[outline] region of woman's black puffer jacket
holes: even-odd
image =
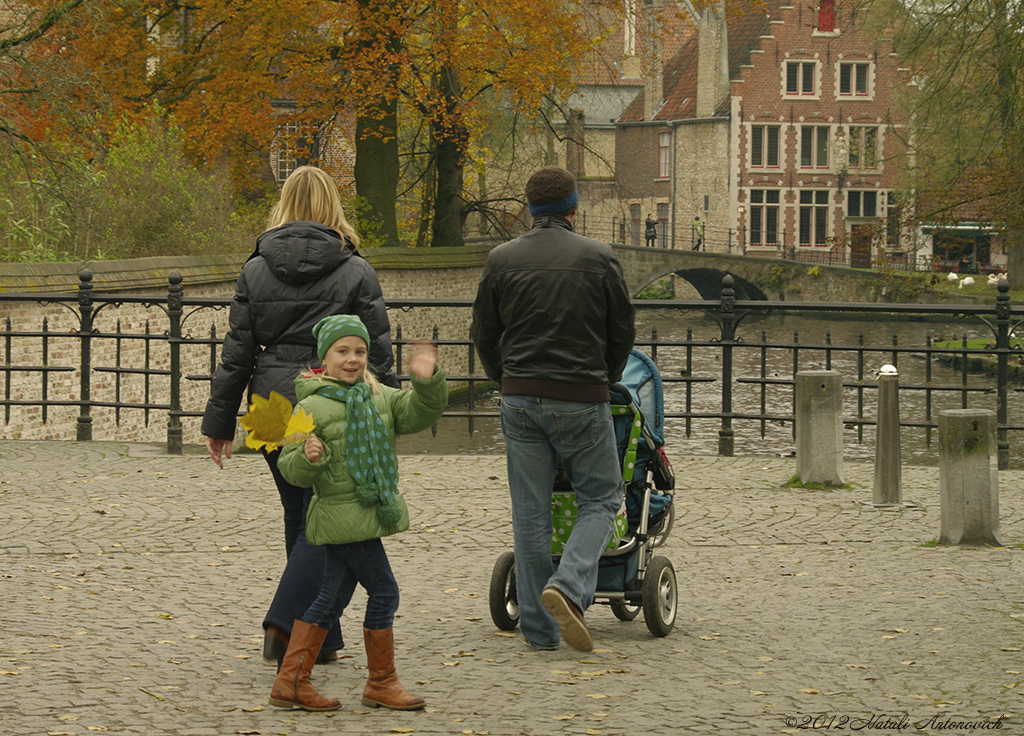
[[[312,328],[321,319],[338,313],[360,316],[370,334],[369,364],[382,383],[397,387],[389,324],[381,288],[372,266],[332,229],[315,222],[293,221],[264,233],[257,239],[257,250],[246,263],[237,282],[219,366],[213,380],[202,424],[202,435],[218,439],[233,439],[236,419],[244,390],[266,397],[274,390],[296,403],[294,379],[301,371],[320,365]]]

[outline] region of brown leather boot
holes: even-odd
[[[284,656],[287,650],[290,638],[290,634],[275,626],[271,625],[266,628],[263,655],[264,660],[276,660],[277,664],[277,671],[280,672],[281,667]]]
[[[371,707],[384,707],[397,710],[411,710],[420,709],[425,706],[425,701],[409,693],[398,680],[394,663],[393,629],[371,630],[364,628],[364,640],[367,656],[369,676],[361,701],[363,705]]]
[[[269,699],[271,705],[287,708],[299,707],[308,711],[326,711],[335,710],[340,707],[340,700],[324,698],[311,684],[309,678],[322,644],[327,634],[327,630],[315,625],[296,620],[293,625],[289,643]]]

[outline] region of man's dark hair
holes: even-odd
[[[570,172],[560,166],[549,166],[536,171],[527,182],[525,189],[528,203],[534,206],[539,206],[559,202],[571,196],[576,190],[576,180]],[[565,211],[551,214],[566,215],[577,209],[573,207]]]

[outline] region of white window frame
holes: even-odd
[[[848,168],[852,170],[872,171],[879,169],[881,130],[880,126],[849,126],[847,130],[848,152]]]
[[[802,59],[792,59],[784,62],[783,67],[783,77],[782,82],[783,96],[787,98],[796,98],[803,99],[818,98],[820,94],[820,89],[818,67],[818,62],[814,60]],[[793,66],[797,68],[795,77],[796,83],[796,91],[791,91],[789,86],[790,76],[790,70]],[[811,90],[806,90],[809,77]]]
[[[800,247],[808,248],[813,247],[826,247],[828,243],[830,198],[830,190],[806,189],[799,191],[798,200],[798,243]],[[808,217],[808,236],[805,238],[805,213]]]
[[[805,125],[800,127],[800,151],[799,168],[807,170],[824,170],[829,168],[831,159],[831,132],[829,126]],[[805,163],[805,156],[809,152],[809,163]]]
[[[751,189],[749,208],[750,213],[749,228],[749,247],[778,247],[780,240],[781,189]],[[760,233],[759,237],[755,240],[755,233]],[[767,236],[774,235],[774,240]]]
[[[759,168],[776,169],[781,167],[782,129],[779,125],[758,125],[750,125],[750,133],[749,168]],[[775,138],[774,163],[771,159],[771,132],[774,132]]]
[[[873,63],[866,61],[839,61],[836,79],[836,97],[843,99],[859,99],[868,100],[872,98],[873,82]],[[843,74],[849,69],[848,91],[843,92]],[[861,80],[864,84],[861,89]]]
[[[298,166],[298,154],[295,139],[299,132],[299,123],[295,120],[288,120],[278,127],[277,144],[277,151],[275,171],[278,183],[283,183]]]
[[[670,178],[671,172],[671,133],[664,132],[659,135],[659,166],[658,177],[664,179]]]
[[[861,190],[851,189],[846,191],[846,217],[850,219],[879,219],[883,217],[882,210],[883,197],[879,196],[880,192],[876,190]],[[868,202],[872,203],[869,209]],[[869,215],[868,209],[872,210]]]

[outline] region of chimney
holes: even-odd
[[[645,2],[644,7],[644,120],[651,121],[664,102],[663,65],[663,45],[658,25],[659,13],[663,3],[659,0],[655,2]]]
[[[727,28],[723,3],[719,0],[715,8],[703,11],[698,26],[698,54],[696,118],[710,118],[729,90],[728,67],[728,47]]]

